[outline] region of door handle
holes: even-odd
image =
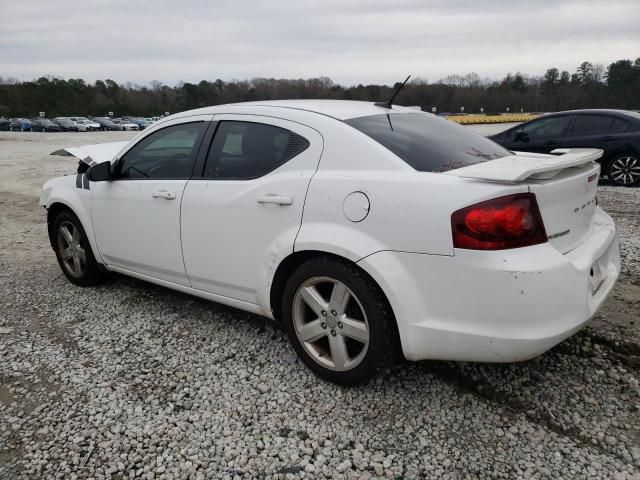
[[[602,141],[611,141],[616,140],[616,137],[612,136],[605,136],[600,139]]]
[[[271,194],[269,194],[264,196],[258,197],[257,202],[260,204],[266,204],[287,205],[291,205],[293,202],[293,198],[290,196],[286,196]]]
[[[172,200],[176,199],[177,195],[175,192],[166,191],[164,190],[159,190],[161,191],[154,192],[152,195],[153,198],[163,198],[167,200]]]

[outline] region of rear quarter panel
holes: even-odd
[[[389,250],[452,256],[454,252],[450,224],[451,213],[460,208],[495,197],[529,190],[526,185],[507,185],[460,178],[438,173],[418,172],[381,145],[349,126],[343,124],[346,130],[324,133],[325,147],[316,175],[312,178],[305,203],[302,225],[295,244],[295,251],[308,250],[326,251],[356,261],[378,251]],[[353,192],[362,192],[368,197],[370,206],[368,215],[361,222],[352,222],[346,218],[343,207],[345,198]]]

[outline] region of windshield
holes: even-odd
[[[401,114],[382,114],[350,119],[345,122],[378,142],[395,154],[416,170],[426,172],[443,172],[486,161],[508,156],[510,152],[493,142],[453,122],[426,113],[403,113]]]

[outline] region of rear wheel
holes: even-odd
[[[640,184],[640,159],[638,155],[625,153],[615,157],[609,162],[607,174],[610,180],[617,185],[626,186],[634,186]]]
[[[63,211],[56,216],[54,222],[52,240],[58,262],[65,276],[74,284],[85,287],[95,285],[103,281],[105,275],[96,261],[84,229],[76,216],[69,211]]]
[[[315,373],[323,379],[342,385],[352,385],[364,382],[373,376],[387,353],[394,351],[393,319],[385,298],[376,284],[357,267],[328,258],[318,258],[306,262],[297,268],[288,280],[284,290],[282,310],[285,328],[290,342],[303,362]]]

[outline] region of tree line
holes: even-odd
[[[129,83],[119,84],[112,79],[100,80],[90,83],[82,79],[66,79],[44,76],[32,82],[0,77],[0,116],[13,117],[33,117],[43,110],[48,117],[67,115],[80,115],[101,116],[113,111],[116,116],[125,115],[153,116],[212,105],[246,101],[276,99],[314,98],[379,101],[388,99],[399,83],[392,86],[372,84],[366,85],[342,86],[325,77],[302,79],[253,78],[249,80],[184,82],[171,86],[153,80],[148,86]],[[482,79],[475,73],[447,76],[432,84],[425,79],[417,78],[408,83],[396,100],[397,104],[419,106],[428,112],[435,106],[438,112],[460,112],[463,106],[466,113],[479,112],[482,108],[485,113],[511,111],[540,112],[584,108],[603,108],[640,109],[640,57],[634,61],[626,59],[615,61],[606,67],[585,61],[572,73],[550,67],[543,76],[529,76],[518,73],[510,73],[500,80]]]

